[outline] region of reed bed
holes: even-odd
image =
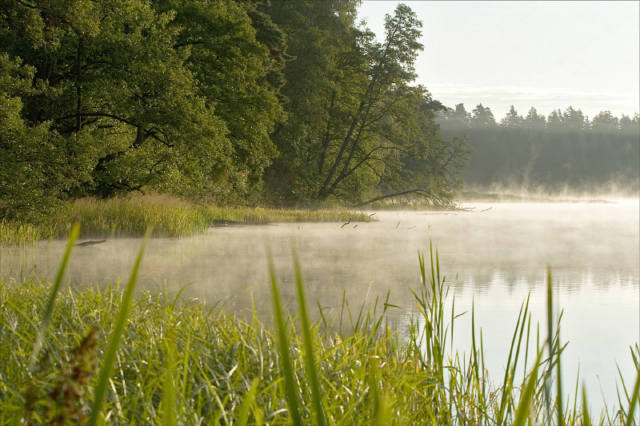
[[[0,245],[23,243],[33,243],[40,240],[49,238],[52,234],[53,230],[44,226],[39,226],[31,224],[14,222],[15,221],[0,220]]]
[[[153,227],[155,236],[168,237],[180,237],[204,233],[209,227],[231,222],[267,223],[272,222],[335,222],[351,220],[357,222],[374,220],[364,213],[341,210],[301,210],[252,207],[228,207],[203,204],[195,204],[169,195],[149,195],[103,200],[91,198],[81,199],[62,207],[56,216],[45,218],[37,225],[6,221],[0,222],[0,244],[12,244],[31,243],[44,239],[63,238],[67,236],[74,222],[82,223],[82,237],[109,238],[123,236],[142,236],[148,227]]]
[[[74,228],[59,272],[53,284],[34,277],[20,282],[0,280],[0,425],[27,424],[222,424],[226,425],[327,424],[446,424],[537,425],[637,424],[640,387],[640,352],[638,345],[630,350],[639,375],[635,381],[621,377],[618,407],[601,413],[589,413],[586,392],[575,387],[573,407],[567,407],[559,373],[564,346],[559,333],[560,318],[553,319],[552,278],[549,270],[546,333],[532,328],[528,300],[523,303],[514,333],[504,378],[495,384],[485,379],[483,340],[473,332],[468,355],[451,354],[450,344],[456,319],[455,304],[445,313],[448,289],[440,278],[437,250],[426,260],[420,255],[421,284],[413,292],[421,317],[413,321],[407,334],[389,329],[384,321],[389,299],[376,301],[372,308],[353,311],[345,301],[336,327],[326,317],[312,324],[300,267],[294,258],[299,313],[291,317],[281,304],[276,270],[270,266],[275,326],[262,325],[255,314],[249,319],[238,318],[218,309],[161,294],[143,293],[133,297],[142,248],[129,281],[101,288],[61,288],[61,279],[79,230]],[[527,360],[530,346],[537,356]]]

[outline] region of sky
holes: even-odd
[[[435,98],[450,108],[461,102],[469,112],[479,103],[491,108],[497,120],[504,117],[512,104],[522,116],[533,106],[541,114],[547,115],[553,110],[564,110],[569,106],[580,109],[590,118],[602,111],[609,110],[616,116],[640,112],[640,1],[616,2],[612,1],[496,2],[464,1],[394,1],[364,0],[359,10],[359,19],[364,19],[380,40],[384,34],[384,16],[392,13],[398,3],[408,4],[423,23],[421,44],[425,45],[416,62],[417,83],[424,85]]]

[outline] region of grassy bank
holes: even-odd
[[[302,210],[249,207],[225,207],[197,204],[165,195],[153,195],[103,200],[93,199],[82,199],[66,205],[53,217],[44,218],[39,224],[0,221],[0,244],[12,244],[29,243],[40,240],[66,237],[74,222],[80,222],[82,226],[82,237],[95,237],[142,236],[149,225],[154,228],[154,236],[176,237],[200,234],[210,227],[227,223],[243,222],[258,223],[281,222],[337,222],[350,220],[357,222],[373,220],[366,214],[344,210]]]
[[[54,283],[33,278],[19,283],[0,280],[0,425],[26,424],[95,424],[103,420],[111,424],[399,424],[518,424],[543,424],[548,420],[556,424],[637,424],[640,376],[621,383],[618,407],[602,413],[589,413],[586,392],[575,387],[574,406],[566,406],[559,373],[564,346],[559,333],[559,322],[548,316],[546,327],[533,329],[527,301],[523,303],[515,328],[504,378],[495,383],[485,380],[483,340],[474,332],[468,355],[447,355],[454,330],[455,306],[447,313],[444,307],[448,291],[439,275],[437,252],[430,260],[419,259],[423,278],[414,293],[422,318],[401,335],[384,324],[387,303],[379,300],[371,310],[350,308],[347,302],[332,327],[329,317],[310,324],[300,270],[296,263],[296,281],[300,311],[292,320],[281,307],[276,272],[271,270],[275,326],[270,327],[253,318],[246,321],[202,304],[190,304],[158,294],[145,293],[133,298],[138,262],[127,284],[100,290],[93,288],[59,290],[65,261]],[[630,351],[640,372],[640,350],[637,345]],[[548,279],[548,312],[553,312],[550,272]],[[527,359],[530,347],[538,356]]]

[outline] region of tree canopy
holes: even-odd
[[[408,6],[401,4],[385,21],[385,34],[378,39],[363,23],[357,23],[357,0],[298,0],[64,0],[34,1],[0,0],[0,216],[41,212],[62,200],[87,196],[108,197],[138,191],[165,192],[226,202],[245,202],[258,199],[289,203],[335,201],[357,203],[402,192],[421,194],[436,202],[447,202],[460,183],[459,174],[466,161],[465,138],[444,141],[434,120],[438,110],[444,108],[425,88],[415,84],[415,59],[423,47],[420,40],[422,23]]]
[[[459,183],[458,174],[464,163],[464,151],[461,143],[450,144],[442,140],[434,120],[438,105],[425,88],[413,84],[416,77],[415,60],[423,47],[420,41],[422,23],[408,6],[400,4],[393,14],[385,16],[385,34],[380,40],[362,24],[355,25],[356,1],[274,1],[268,11],[274,20],[288,35],[288,53],[296,59],[284,68],[286,83],[281,92],[290,100],[285,106],[287,119],[278,125],[273,136],[281,154],[273,166],[268,181],[273,189],[286,199],[320,201],[335,198],[357,203],[398,193],[419,193],[437,202],[446,201]],[[446,161],[453,154],[459,161]]]
[[[0,4],[0,35],[2,126],[0,139],[2,180],[0,198],[5,212],[22,203],[34,203],[34,198],[61,199],[88,195],[107,196],[148,189],[191,195],[201,194],[214,197],[244,196],[249,184],[258,180],[277,152],[269,135],[282,111],[273,84],[267,84],[269,73],[275,70],[267,46],[256,40],[256,32],[246,7],[230,0],[176,1],[115,0],[27,2],[2,0]]]

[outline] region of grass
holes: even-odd
[[[53,229],[49,226],[28,224],[14,221],[0,220],[0,245],[18,244],[29,243],[34,243],[39,240],[48,239],[53,235]]]
[[[564,347],[559,335],[560,318],[553,320],[552,277],[548,272],[547,338],[532,329],[528,300],[523,302],[515,327],[505,374],[498,386],[485,380],[482,332],[477,340],[473,315],[469,357],[451,352],[456,314],[454,301],[450,314],[445,308],[449,289],[440,278],[438,252],[432,250],[428,259],[420,255],[421,284],[413,292],[420,315],[412,320],[407,334],[390,329],[384,322],[389,300],[376,300],[373,307],[352,312],[349,304],[343,303],[339,330],[327,318],[311,323],[300,266],[294,256],[299,311],[294,317],[288,315],[279,298],[277,273],[271,264],[271,278],[275,323],[273,327],[262,324],[256,317],[242,319],[199,303],[193,304],[161,294],[146,293],[133,297],[137,268],[142,257],[142,248],[131,278],[124,287],[118,283],[101,290],[96,288],[71,289],[33,277],[20,282],[0,280],[0,425],[27,424],[277,424],[489,424],[493,425],[558,424],[639,424],[636,414],[640,389],[640,347],[630,348],[639,376],[632,384],[621,377],[620,407],[594,417],[588,410],[587,392],[576,385],[574,401],[582,401],[581,406],[565,407],[559,371]],[[33,369],[28,366],[42,329],[46,330]],[[346,312],[349,318],[343,331],[342,317]],[[530,346],[537,356],[527,360]]]
[[[301,210],[248,207],[227,207],[195,204],[178,198],[165,195],[150,195],[100,200],[91,198],[78,200],[63,207],[55,217],[47,218],[37,225],[17,222],[0,221],[0,244],[20,244],[66,237],[75,221],[82,224],[81,238],[110,238],[124,236],[143,236],[147,227],[153,227],[155,236],[180,237],[203,233],[210,227],[227,223],[243,222],[258,223],[281,222],[338,222],[351,220],[355,222],[373,220],[367,214],[342,210]]]

